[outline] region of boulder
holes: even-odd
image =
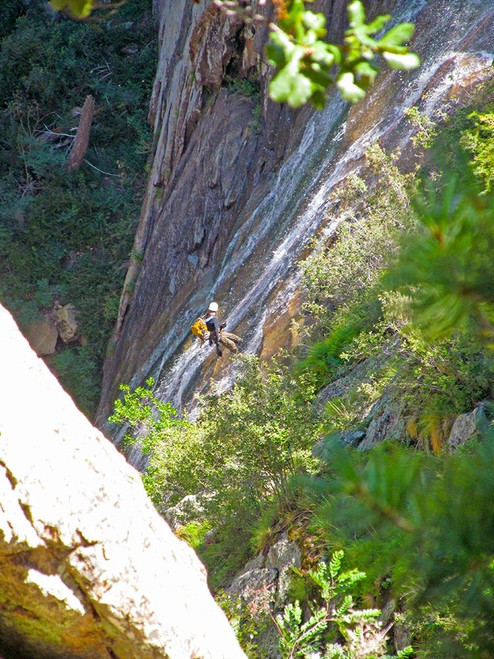
[[[177,530],[178,528],[187,524],[192,521],[199,521],[204,517],[203,498],[198,495],[187,495],[177,504],[165,510],[164,515],[167,521],[173,530]]]
[[[301,568],[301,552],[298,546],[295,542],[289,540],[286,532],[279,541],[269,550],[266,562],[267,568],[271,567],[276,569],[278,573],[277,593],[276,602],[281,608],[285,604],[291,579],[293,575],[292,567]]]
[[[477,432],[488,425],[488,422],[483,405],[479,405],[472,412],[463,414],[457,417],[452,426],[449,437],[447,441],[447,445],[450,450],[454,450],[476,436]]]
[[[262,568],[254,568],[243,572],[235,578],[230,586],[227,590],[227,594],[234,599],[239,599],[246,604],[252,615],[256,615],[260,612],[269,612],[274,601],[277,585],[278,571],[273,568],[264,567]]]
[[[24,334],[33,350],[40,356],[46,356],[54,354],[58,337],[58,332],[56,327],[51,318],[47,316],[37,321],[31,323],[24,327]]]
[[[205,570],[190,547],[176,538],[149,501],[139,475],[109,441],[81,414],[44,364],[29,347],[6,310],[0,307],[0,360],[2,364],[0,437],[0,656],[20,658],[35,657],[55,659],[142,659],[199,657],[212,659],[245,657],[227,620],[208,591]]]
[[[63,342],[67,344],[78,340],[79,338],[78,326],[76,318],[77,313],[75,308],[71,303],[58,308],[55,315],[55,324],[59,335]]]
[[[402,399],[396,398],[396,392],[391,388],[382,395],[375,404],[372,409],[370,416],[370,420],[365,437],[358,445],[359,450],[366,450],[371,448],[383,441],[390,439],[403,439],[406,435],[406,402]]]
[[[290,580],[292,575],[292,567],[301,567],[301,553],[297,544],[289,540],[286,532],[277,543],[271,547],[266,557],[260,554],[250,561],[245,567],[241,574],[236,577],[227,591],[230,595],[241,599],[253,610],[269,612],[273,608],[282,608],[285,602]]]

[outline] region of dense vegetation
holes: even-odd
[[[197,494],[202,506],[178,532],[196,547],[209,569],[212,587],[218,593],[251,555],[268,549],[285,530],[301,545],[304,564],[292,584],[292,602],[274,618],[239,611],[230,603],[227,608],[240,624],[239,636],[250,657],[266,656],[261,639],[266,627],[274,626],[279,634],[282,657],[305,656],[318,649],[327,657],[372,657],[399,650],[407,657],[409,650],[387,646],[374,625],[379,609],[392,599],[417,657],[489,657],[494,650],[494,627],[492,473],[494,437],[490,427],[494,316],[491,255],[494,244],[494,223],[490,173],[494,164],[489,142],[492,93],[485,89],[478,107],[462,111],[440,129],[412,112],[418,153],[428,146],[418,171],[403,176],[396,165],[397,155],[371,147],[361,177],[352,176],[336,192],[340,222],[336,235],[320,237],[302,266],[307,291],[302,346],[267,365],[242,355],[243,372],[230,393],[205,399],[199,420],[178,419],[171,408],[155,400],[150,388],[124,389],[112,420],[133,425],[128,442],[141,442],[150,460],[143,479],[156,506],[162,511],[189,494]],[[454,453],[447,443],[454,419],[481,404],[476,436]],[[380,445],[365,452],[348,446],[353,435],[369,437],[371,424],[382,409],[396,421]],[[363,568],[366,573],[343,572],[343,590],[336,593],[341,549],[347,565]],[[355,649],[363,632],[378,643]]]
[[[12,0],[2,4],[0,43],[0,297],[23,327],[51,310],[55,302],[75,305],[82,343],[57,352],[50,364],[84,411],[91,414],[97,401],[102,362],[118,308],[119,296],[137,223],[151,139],[146,113],[156,64],[156,38],[149,0],[135,0],[101,19],[81,24],[49,10],[47,3]],[[80,109],[89,93],[94,95],[96,106],[88,150],[81,168],[70,173],[65,166],[79,120]]]

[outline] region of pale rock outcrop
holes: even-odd
[[[176,538],[151,505],[138,474],[108,440],[89,423],[21,335],[9,314],[0,306],[0,358],[2,366],[0,393],[0,655],[5,658],[98,659],[102,658],[143,659],[158,657],[228,659],[244,656],[222,611],[215,604],[207,588],[205,570],[191,549]]]
[[[447,445],[450,450],[454,450],[476,436],[480,431],[488,426],[488,422],[483,405],[480,405],[471,412],[459,415],[454,422],[447,441]]]
[[[270,548],[266,561],[266,566],[276,569],[278,573],[277,596],[277,603],[282,606],[286,602],[291,579],[293,575],[292,567],[301,568],[301,552],[298,546],[295,542],[289,540],[287,534],[283,534],[280,540],[274,546]]]
[[[391,391],[387,391],[375,404],[370,415],[370,422],[364,439],[358,444],[358,448],[362,450],[367,450],[388,439],[398,439],[406,436],[406,401],[401,398],[397,398],[395,394]]]
[[[271,616],[282,611],[288,600],[288,591],[294,568],[301,568],[301,552],[296,542],[289,539],[285,532],[280,538],[269,550],[266,556],[260,554],[253,558],[235,578],[226,592],[229,596],[233,606],[245,606],[253,616]],[[267,624],[256,636],[257,656],[269,658],[276,658],[280,656],[278,649],[278,633],[274,625]]]
[[[167,508],[164,512],[165,518],[174,531],[192,521],[198,521],[204,518],[204,496],[196,495],[186,495],[186,496],[174,506]]]

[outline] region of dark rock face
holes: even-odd
[[[366,99],[351,110],[333,93],[324,112],[314,113],[309,107],[296,112],[273,104],[266,95],[270,72],[262,57],[267,36],[266,28],[253,28],[188,0],[161,0],[154,5],[160,21],[160,58],[150,113],[155,129],[155,154],[133,253],[140,255],[130,264],[115,335],[106,360],[98,423],[104,425],[122,381],[136,386],[151,374],[161,380],[157,394],[179,406],[185,403],[213,377],[228,380],[232,375],[232,364],[186,342],[192,322],[213,297],[220,302],[220,314],[227,317],[228,328],[244,338],[243,350],[267,356],[293,342],[289,328],[300,307],[299,277],[296,264],[311,237],[327,223],[339,221],[328,199],[335,185],[362,166],[365,149],[377,139],[386,148],[402,147],[401,167],[411,167],[409,140],[413,130],[403,112],[414,104],[429,117],[439,108],[452,112],[490,72],[492,59],[490,55],[494,11],[489,0],[451,0],[372,2],[370,15],[391,11],[398,20],[416,21],[416,36],[411,46],[422,58],[422,67],[414,72],[384,71]],[[345,16],[343,0],[323,0],[319,4],[329,17],[329,39],[341,40]]]

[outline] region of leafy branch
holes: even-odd
[[[326,34],[326,19],[324,15],[307,10],[305,0],[289,0],[286,4],[284,13],[278,24],[270,23],[272,34],[267,49],[268,61],[278,69],[270,84],[269,92],[272,99],[278,102],[285,102],[295,109],[310,101],[318,110],[325,105],[327,89],[335,84],[344,99],[354,103],[362,99],[378,73],[377,56],[381,55],[391,68],[409,70],[419,66],[420,60],[416,54],[409,52],[405,44],[413,35],[415,26],[411,23],[401,23],[392,28],[378,40],[372,36],[382,30],[391,17],[387,15],[380,15],[370,23],[366,24],[365,10],[361,0],[352,0],[348,5],[349,28],[345,33],[344,44],[339,46],[322,41]]]
[[[344,100],[355,103],[363,98],[379,72],[378,55],[382,57],[390,68],[401,70],[410,70],[418,67],[420,63],[419,57],[404,45],[413,35],[415,26],[411,23],[399,23],[377,40],[374,35],[381,32],[390,19],[391,15],[380,15],[367,25],[364,6],[361,0],[350,0],[347,8],[350,27],[345,32],[343,44],[339,46],[323,41],[327,33],[325,15],[307,9],[305,5],[313,0],[271,0],[276,9],[277,21],[268,23],[272,34],[266,50],[269,62],[277,69],[269,85],[269,94],[272,100],[297,108],[310,102],[319,110],[325,105],[327,90],[335,84]],[[268,22],[263,15],[254,13],[252,1],[228,0],[216,0],[217,7],[229,15],[236,15],[246,22]],[[50,0],[53,7],[60,10],[68,10],[70,14],[78,18],[87,18],[93,10],[98,8],[97,0]],[[264,6],[267,0],[260,0],[259,5]]]
[[[325,645],[325,657],[338,657],[345,659],[357,657],[383,656],[388,633],[393,623],[383,627],[378,620],[382,612],[377,609],[356,609],[352,591],[367,576],[364,572],[354,569],[341,573],[341,568],[344,552],[340,550],[333,553],[328,563],[320,562],[315,570],[309,570],[308,575],[319,588],[323,603],[321,607],[313,600],[309,605],[311,612],[310,618],[303,623],[303,612],[299,602],[289,603],[281,614],[272,618],[279,634],[279,649],[283,659],[291,659],[295,657],[306,657],[310,653],[320,651],[324,644],[324,634],[332,622],[346,643],[330,643]],[[407,657],[413,652],[410,647],[401,651],[398,656],[402,658]]]

